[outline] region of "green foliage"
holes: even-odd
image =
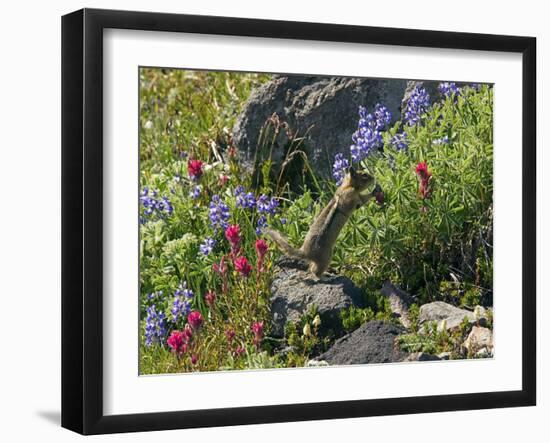
[[[372,309],[368,307],[364,309],[358,308],[352,305],[348,308],[344,309],[340,312],[340,316],[344,330],[349,333],[358,328],[364,323],[374,319],[375,315]]]
[[[250,93],[254,87],[269,79],[270,75],[198,71],[172,69],[140,68],[140,169],[141,173],[156,172],[173,162],[182,152],[188,152],[205,161],[210,162],[216,157],[211,147],[213,142],[221,150],[227,148],[230,143],[230,130]]]
[[[419,318],[420,310],[418,305],[416,304],[412,304],[409,308],[409,319],[411,324],[410,328],[413,333],[417,333],[419,329]]]
[[[397,337],[397,342],[401,349],[407,352],[423,352],[428,354],[437,355],[441,353],[448,353],[450,359],[472,358],[462,346],[470,331],[472,325],[465,317],[459,327],[452,331],[448,331],[436,322],[430,322],[424,325],[421,331],[416,327],[411,328],[412,333],[408,334],[404,334]]]
[[[325,331],[322,335],[320,329],[322,323],[316,307],[312,306],[300,319],[300,321],[295,323],[289,322],[285,325],[285,337],[284,342],[287,347],[287,351],[284,356],[286,367],[291,367],[304,366],[312,355],[318,355],[328,348],[328,346],[332,340],[331,331]]]
[[[344,229],[335,254],[335,267],[345,270],[356,269],[379,280],[391,279],[410,292],[420,294],[422,303],[440,299],[439,284],[453,275],[460,281],[478,284],[483,296],[492,293],[492,196],[493,188],[492,89],[485,86],[480,93],[467,87],[455,103],[450,98],[443,102],[434,104],[418,125],[403,128],[407,133],[408,149],[399,151],[392,146],[390,138],[402,128],[400,122],[386,133],[383,153],[369,156],[363,163],[374,175],[384,191],[385,199],[383,206],[371,204],[360,209]],[[419,185],[415,167],[419,162],[426,162],[432,175],[430,182],[431,195],[424,199],[419,193]],[[434,144],[435,140],[448,136],[449,144]]]

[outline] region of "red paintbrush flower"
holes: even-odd
[[[253,331],[254,335],[261,338],[263,335],[264,326],[263,321],[259,321],[261,322],[253,322],[251,326],[251,330]]]
[[[428,178],[431,176],[431,172],[429,172],[428,167],[426,162],[419,162],[416,167],[416,174],[420,176],[422,178]]]
[[[193,332],[189,324],[186,324],[183,331],[183,338],[186,343],[188,343],[191,341],[193,334]]]
[[[216,293],[212,291],[208,291],[205,296],[205,301],[207,305],[212,306],[214,305],[216,298]]]
[[[238,346],[235,350],[234,352],[237,357],[245,353],[245,349],[241,346]]]
[[[264,239],[258,239],[255,243],[255,248],[259,259],[263,259],[268,249],[268,246]]]
[[[186,352],[187,348],[186,340],[183,331],[179,331],[175,330],[170,335],[167,340],[167,344],[171,349],[171,350],[179,355],[181,355]]]
[[[200,179],[203,174],[203,168],[202,170],[203,162],[199,160],[189,160],[188,163],[188,173],[190,177],[192,180],[196,180]]]
[[[257,264],[257,271],[262,273],[263,269],[263,265],[265,254],[267,253],[268,249],[268,244],[262,239],[258,239],[255,243],[255,249],[258,257]]]
[[[247,278],[250,274],[252,270],[252,268],[246,257],[242,256],[237,258],[234,262],[235,268],[243,277]]]
[[[241,240],[240,232],[240,228],[239,225],[232,225],[227,228],[225,232],[225,236],[231,244],[233,250],[237,247]]]
[[[188,323],[194,331],[195,330],[199,330],[202,325],[204,321],[204,320],[200,312],[195,310],[190,312],[187,319]]]
[[[212,267],[214,272],[218,274],[223,277],[225,274],[227,270],[227,266],[225,263],[225,256],[222,256],[219,263],[213,263]]]
[[[427,162],[419,162],[416,167],[416,173],[418,176],[420,184],[419,185],[419,190],[420,194],[423,199],[430,197],[431,193],[430,181],[433,174],[428,170]]]
[[[235,336],[235,331],[231,328],[227,328],[225,332],[225,335],[230,346]]]
[[[224,186],[226,185],[229,179],[229,177],[227,175],[223,174],[219,176],[219,185],[223,187]]]
[[[254,339],[253,341],[256,346],[260,346],[259,345],[263,337],[264,329],[264,324],[261,320],[260,322],[256,322],[252,323],[251,328],[251,329],[254,334]]]

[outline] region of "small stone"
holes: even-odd
[[[445,302],[437,301],[420,306],[419,318],[420,332],[425,332],[425,326],[429,323],[436,322],[438,331],[446,330],[449,331],[453,331],[459,328],[466,317],[470,325],[478,324],[482,326],[486,325],[487,321],[485,317],[486,313],[484,309],[480,318],[476,318],[474,312],[464,309],[458,308]]]
[[[493,344],[493,335],[491,330],[487,328],[483,327],[474,326],[471,331],[467,338],[463,344],[463,348],[467,351],[477,353],[484,350],[487,355],[492,354]]]

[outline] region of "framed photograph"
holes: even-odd
[[[535,50],[535,38],[233,18],[83,9],[62,17],[62,426],[83,434],[92,434],[536,405],[536,390]]]

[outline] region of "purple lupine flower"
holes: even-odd
[[[413,126],[417,124],[420,120],[421,116],[426,113],[430,105],[430,97],[425,88],[417,85],[411,94],[407,102],[404,116],[404,120],[409,126]]]
[[[163,210],[170,215],[173,213],[173,207],[168,197],[164,196],[162,198],[162,202]]]
[[[166,317],[163,311],[157,311],[155,305],[147,307],[147,314],[145,326],[145,345],[149,347],[155,344],[164,343],[168,330],[167,331]]]
[[[455,82],[443,82],[439,84],[438,89],[440,93],[443,97],[448,98],[453,96],[457,97],[460,93],[460,89],[456,84]]]
[[[182,282],[178,287],[174,293],[174,298],[171,311],[172,316],[172,320],[175,324],[180,318],[184,318],[190,311],[191,307],[190,301],[194,296],[194,292],[187,288],[186,282]]]
[[[275,197],[270,198],[263,193],[257,200],[256,205],[258,212],[265,214],[275,215],[279,202]]]
[[[374,150],[382,147],[383,141],[381,131],[387,127],[391,122],[391,112],[383,105],[377,104],[374,109],[374,113],[368,113],[365,107],[359,106],[359,117],[358,128],[352,136],[352,144],[350,148],[352,161],[357,162],[365,158]]]
[[[190,198],[195,200],[199,198],[201,191],[201,187],[198,185],[194,185],[189,194],[189,196]]]
[[[214,229],[220,228],[225,229],[229,226],[228,222],[230,215],[229,208],[225,202],[217,195],[213,195],[209,207],[209,217],[211,225]]]
[[[390,125],[392,118],[392,114],[386,106],[380,104],[376,104],[374,112],[375,122],[376,126],[376,130],[381,130],[386,129]]]
[[[205,238],[203,243],[199,246],[200,251],[204,256],[208,256],[212,251],[216,244],[215,240],[209,237],[208,237],[206,238]]]
[[[148,301],[152,301],[156,299],[162,299],[163,295],[163,291],[161,290],[159,290],[159,291],[151,293],[147,295],[147,299]]]
[[[140,195],[140,201],[143,208],[143,213],[140,219],[141,222],[146,222],[151,217],[157,216],[159,219],[173,214],[173,207],[168,197],[163,195],[159,200],[157,189],[151,192],[148,187],[144,187]]]
[[[254,209],[256,206],[256,199],[253,193],[251,192],[246,193],[243,186],[238,186],[235,190],[236,203],[237,207],[248,209]]]
[[[261,215],[258,219],[257,221],[257,225],[256,230],[255,229],[257,235],[261,235],[263,231],[263,230],[267,225],[267,218],[265,215]]]
[[[345,158],[342,153],[337,153],[335,157],[332,170],[333,176],[338,186],[342,183],[346,171],[349,167],[349,160]]]
[[[407,133],[403,132],[404,133],[400,133],[396,134],[391,138],[390,143],[398,150],[404,150],[408,148],[408,144]]]
[[[438,145],[449,144],[449,139],[448,135],[445,135],[445,136],[439,139],[434,140],[432,143],[434,145]]]

